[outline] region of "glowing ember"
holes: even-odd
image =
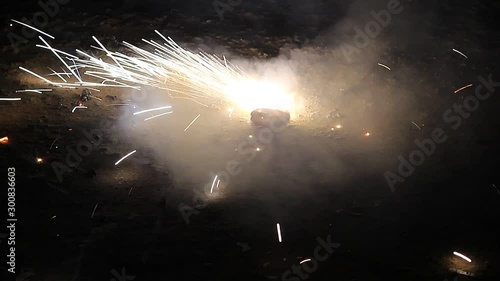
[[[40,164],[41,163],[43,163],[43,159],[41,158],[36,158],[36,162]]]
[[[370,136],[370,134],[368,131],[366,134],[365,132],[365,136],[368,136],[366,137]]]
[[[308,259],[304,259],[304,260],[300,262],[300,264],[311,261],[311,260],[309,257]]]
[[[1,138],[0,139],[0,143],[3,144],[7,144],[9,142],[9,138],[6,136]]]
[[[341,129],[342,127],[342,125],[337,125],[335,126],[337,129]]]

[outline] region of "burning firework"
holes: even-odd
[[[194,53],[184,49],[170,38],[154,30],[164,41],[163,43],[142,39],[149,46],[150,50],[141,48],[123,41],[124,46],[128,48],[129,54],[109,51],[95,36],[92,37],[99,46],[91,46],[104,53],[110,60],[105,61],[80,50],[76,50],[79,57],[54,48],[40,35],[39,39],[44,43],[37,46],[51,51],[63,64],[67,71],[61,72],[52,71],[51,75],[56,75],[62,81],[53,81],[23,67],[19,68],[53,86],[65,88],[90,87],[116,87],[140,89],[140,86],[150,86],[167,90],[171,97],[188,99],[203,105],[211,103],[219,103],[234,104],[248,113],[257,108],[268,108],[289,111],[293,108],[293,97],[283,88],[266,81],[261,81],[246,74],[242,70],[228,62],[224,56],[222,58],[202,52]]]

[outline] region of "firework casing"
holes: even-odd
[[[273,109],[266,109],[260,108],[255,110],[251,112],[251,120],[253,125],[260,127],[272,127],[270,126],[279,127],[284,127],[289,123],[290,119],[290,114],[289,112]]]

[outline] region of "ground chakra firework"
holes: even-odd
[[[142,39],[143,42],[149,45],[149,49],[141,48],[126,42],[122,44],[129,49],[128,54],[110,51],[94,36],[92,37],[97,44],[94,48],[104,53],[108,59],[104,60],[77,49],[79,57],[54,48],[43,38],[39,36],[43,44],[37,46],[51,51],[63,64],[66,70],[62,72],[52,71],[51,75],[57,76],[61,81],[54,81],[23,67],[19,68],[53,86],[67,88],[87,87],[85,88],[115,87],[140,89],[141,86],[150,86],[166,90],[174,98],[180,98],[189,99],[203,105],[216,103],[235,104],[240,109],[248,113],[257,108],[270,108],[290,111],[293,105],[292,96],[279,86],[269,82],[255,79],[223,58],[203,52],[194,53],[180,47],[175,41],[154,30],[164,40],[161,44],[155,41]]]

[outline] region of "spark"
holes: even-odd
[[[500,192],[497,187],[493,184],[492,185],[495,189],[500,196]]]
[[[200,113],[198,116],[194,118],[194,119],[184,130],[184,132],[188,130],[193,123],[202,115]]]
[[[6,136],[1,138],[0,139],[0,143],[3,144],[7,144],[9,142],[9,138]]]
[[[261,149],[260,148],[256,148],[256,151],[261,151]]]
[[[173,113],[173,111],[169,111],[171,112],[168,112],[160,114],[144,119],[144,121],[146,121],[162,116]]]
[[[378,65],[385,68],[390,71],[392,69],[387,66],[383,64],[379,63],[378,64]]]
[[[88,95],[91,97],[96,99],[100,101],[102,101],[102,99],[98,97],[92,95]],[[99,91],[100,90],[94,89],[95,90]]]
[[[281,233],[280,225],[281,224],[277,223],[277,229],[278,239],[280,243],[282,242],[282,238]]]
[[[469,262],[470,264],[471,260],[471,259],[462,254],[457,252],[453,252],[453,254],[459,257],[460,257],[465,260]]]
[[[468,58],[465,54],[456,49],[452,49],[453,51],[461,55],[466,58]]]
[[[304,260],[300,262],[300,264],[311,261],[311,260],[309,257],[308,259],[304,259]]]
[[[51,219],[51,220],[55,218],[56,218],[55,214]]]
[[[229,116],[230,117],[231,117],[234,111],[234,108],[228,108]]]
[[[154,108],[140,111],[138,112],[133,113],[133,115],[136,115],[149,112],[161,110],[165,109],[169,109],[173,107],[171,106],[164,106],[162,107]]]
[[[342,127],[342,125],[336,125],[336,126],[337,129],[341,129]]]
[[[91,219],[92,219],[99,204],[100,203],[96,203],[96,204],[91,215]]]
[[[135,187],[132,186],[129,191],[128,195],[130,195],[132,191],[132,189]]]
[[[210,192],[211,194],[213,191],[213,189],[216,181],[218,177],[218,175],[216,175],[212,184]]]
[[[414,125],[421,131],[421,129],[416,123],[412,121],[411,123]]]
[[[469,85],[464,86],[456,90],[454,93],[456,93],[460,92],[460,91],[470,87],[474,85],[473,84],[469,84]]]
[[[53,90],[51,89],[27,89],[23,90],[16,90],[16,93],[29,92],[33,92],[41,94],[43,92],[50,92]]]
[[[253,136],[251,135],[249,135],[249,138],[253,138]]]
[[[219,188],[220,180],[217,180],[216,188]]]
[[[40,164],[41,163],[43,163],[43,159],[41,158],[36,158],[36,162]]]
[[[17,101],[21,100],[21,98],[0,98],[0,101]]]
[[[126,158],[136,152],[136,150],[135,150],[131,152],[126,155],[119,160],[115,163],[115,166],[119,164],[121,162]]]
[[[12,21],[19,24],[34,30],[52,39],[55,39],[55,37],[42,31],[27,24],[13,19],[10,20]]]
[[[366,137],[370,136],[370,134],[368,131],[366,134],[365,132],[365,136],[368,136]]]
[[[87,109],[87,107],[85,106],[76,106],[72,109],[72,113],[74,113],[75,110],[78,109]]]

